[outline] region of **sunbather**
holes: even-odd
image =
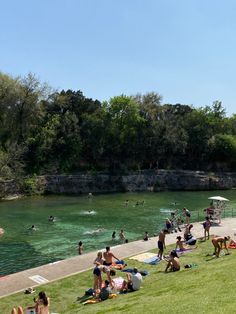
[[[178,249],[181,251],[185,251],[187,249],[184,245],[184,241],[180,240],[183,238],[180,236],[179,236],[175,239],[177,239],[176,244],[176,249],[180,248]]]
[[[166,267],[165,272],[167,272],[170,267],[170,270],[174,272],[176,271],[179,271],[180,269],[180,264],[178,256],[176,253],[177,252],[171,251],[170,255],[169,256],[168,263]]]
[[[36,305],[27,307],[28,310],[31,310],[31,308],[33,312],[33,309],[35,314],[35,312],[38,314],[49,314],[49,299],[46,295],[44,291],[40,291],[42,292],[39,292],[38,297],[39,298],[35,299],[34,298],[35,304]],[[11,314],[24,314],[23,308],[20,305],[17,310],[14,308],[12,309]]]

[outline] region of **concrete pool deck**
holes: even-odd
[[[35,287],[61,279],[93,268],[93,262],[97,254],[97,250],[96,252],[92,252],[64,260],[48,264],[13,274],[2,277],[0,277],[0,298],[22,291],[23,291],[29,287]],[[153,237],[148,241],[140,240],[116,246],[112,248],[112,252],[118,257],[122,259],[154,249],[157,247],[157,237]],[[227,218],[222,220],[222,224],[218,226],[211,226],[211,234],[219,235],[220,236],[229,235],[233,238],[236,231],[236,218]],[[197,237],[203,237],[203,225],[199,222],[195,222],[192,234]],[[178,232],[166,236],[166,244],[168,245],[176,242],[176,236],[183,234]]]

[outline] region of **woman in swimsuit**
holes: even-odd
[[[226,245],[226,242],[229,241],[230,237],[228,236],[225,237],[216,237],[212,239],[212,243],[214,247],[214,251],[213,256],[214,254],[217,258],[218,256],[219,258],[220,252],[223,248],[223,243],[224,245],[224,250],[225,248],[228,254],[228,249]]]

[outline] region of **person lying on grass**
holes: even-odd
[[[226,242],[230,240],[230,237],[228,236],[224,236],[226,237],[216,237],[212,239],[212,243],[214,247],[214,251],[213,255],[216,255],[214,256],[219,257],[221,249],[222,251],[223,249],[223,245],[224,243],[224,248],[227,252],[229,255],[228,249],[226,243]]]
[[[178,256],[176,252],[175,251],[171,251],[171,252],[168,259],[166,259],[167,261],[168,262],[166,267],[165,272],[169,272],[168,271],[169,268],[171,272],[172,270],[173,272],[181,270],[180,269],[180,264]]]

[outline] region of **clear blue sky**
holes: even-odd
[[[0,71],[15,76],[33,72],[43,81],[47,81],[53,88],[81,90],[86,96],[103,100],[122,93],[129,95],[154,91],[162,94],[164,103],[179,103],[200,106],[211,105],[214,100],[221,100],[229,115],[235,114],[236,60],[236,0],[84,0],[2,0],[0,12]]]

